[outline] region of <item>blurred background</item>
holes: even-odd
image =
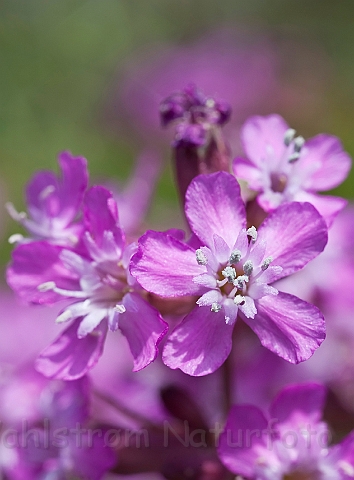
[[[1,0],[0,8],[0,202],[10,200],[19,209],[24,208],[23,189],[27,180],[38,169],[57,169],[56,156],[63,149],[88,158],[92,182],[108,178],[112,181],[124,181],[129,175],[138,156],[149,151],[162,166],[162,173],[149,217],[153,225],[159,225],[177,203],[169,162],[169,144],[173,134],[161,131],[158,122],[158,103],[166,95],[195,81],[206,93],[228,101],[233,106],[233,116],[227,134],[235,154],[239,152],[238,130],[248,115],[279,112],[302,136],[308,137],[324,131],[339,136],[350,154],[354,155],[354,28],[354,2],[350,0],[333,1],[281,0],[192,0]],[[0,220],[1,230],[0,260],[2,268],[8,261],[11,247],[6,243],[7,236],[20,230],[2,208]],[[335,192],[352,199],[354,178],[352,174]]]

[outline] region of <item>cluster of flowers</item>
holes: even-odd
[[[10,203],[8,211],[27,231],[27,236],[15,235],[10,238],[15,245],[6,279],[14,291],[29,304],[51,305],[62,300],[66,303],[56,318],[57,323],[69,323],[57,339],[40,353],[35,363],[36,370],[50,379],[74,385],[80,384],[102,355],[108,330],[121,332],[128,342],[134,371],[142,370],[157,359],[160,348],[163,363],[172,370],[178,369],[192,377],[203,377],[218,371],[237,347],[238,337],[236,326],[242,321],[257,335],[261,344],[278,357],[294,365],[308,360],[325,339],[325,320],[318,306],[293,294],[288,286],[303,268],[325,250],[333,221],[346,204],[345,199],[317,194],[339,185],[349,173],[351,160],[336,137],[322,134],[306,141],[278,115],[250,117],[242,127],[241,136],[245,157],[229,162],[229,150],[221,129],[230,116],[230,108],[224,103],[205,96],[192,85],[169,97],[160,105],[163,125],[176,124],[176,136],[173,143],[176,176],[188,226],[187,232],[174,228],[161,232],[149,230],[137,239],[124,232],[115,195],[103,186],[89,186],[86,160],[66,152],[59,155],[60,176],[46,171],[38,172],[26,186],[28,213],[18,212]],[[324,400],[324,387],[315,383],[286,388],[275,400],[270,410],[270,420],[255,406],[233,406],[223,431],[200,442],[212,456],[199,460],[204,465],[195,478],[227,479],[228,471],[259,480],[293,478],[350,478],[354,476],[354,442],[352,435],[331,450],[324,439],[326,428],[320,421]],[[101,478],[102,470],[112,468],[112,458],[107,453],[95,474],[83,472],[71,461],[71,470],[88,478]],[[186,413],[178,413],[170,391],[164,404],[173,417],[184,420]],[[336,283],[336,278],[329,274],[322,280],[329,291]],[[233,368],[231,359],[225,365],[229,383]],[[290,448],[286,437],[294,430],[297,437]],[[308,426],[315,429],[315,439],[312,443]],[[190,462],[190,455],[178,452]],[[136,454],[144,464],[142,451]],[[162,469],[167,478],[174,477]]]

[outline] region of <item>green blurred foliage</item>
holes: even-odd
[[[185,44],[221,25],[245,25],[255,30],[262,29],[273,35],[288,35],[317,45],[324,51],[332,64],[333,74],[325,100],[326,114],[313,125],[304,126],[311,134],[326,131],[340,136],[347,150],[354,155],[353,119],[354,115],[354,64],[353,60],[354,30],[352,26],[354,15],[354,2],[350,0],[335,2],[331,0],[221,0],[116,0],[1,0],[0,5],[0,126],[1,182],[4,195],[19,207],[23,206],[22,190],[25,183],[35,170],[43,168],[56,168],[56,154],[64,148],[89,159],[91,176],[125,179],[142,144],[136,134],[109,130],[102,121],[102,113],[117,72],[143,47],[160,42],[180,42]],[[167,169],[158,187],[156,201],[173,205],[177,202],[170,171]],[[353,175],[336,192],[353,198]],[[3,243],[0,254],[2,264],[7,261],[10,248]],[[7,235],[18,230],[12,221],[7,221]],[[163,155],[168,157],[167,145]]]

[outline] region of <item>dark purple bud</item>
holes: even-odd
[[[180,146],[184,144],[185,145],[192,145],[197,147],[205,144],[206,140],[206,132],[203,126],[199,124],[194,124],[182,123],[177,126],[176,131],[175,138],[173,144],[174,147]]]
[[[189,84],[184,89],[169,96],[160,105],[160,116],[162,125],[167,126],[174,122],[175,128],[175,135],[172,143],[176,177],[181,199],[184,203],[186,190],[192,179],[202,173],[210,173],[221,170],[230,171],[230,153],[220,128],[230,119],[231,107],[225,102],[205,95],[193,84]]]
[[[217,124],[222,125],[228,122],[230,118],[231,114],[231,108],[229,104],[225,102],[221,101],[219,101],[215,106],[215,107],[219,114],[219,120]]]
[[[162,126],[167,126],[173,121],[179,118],[183,118],[184,114],[186,110],[186,99],[183,93],[176,93],[165,99],[160,105],[160,118]]]
[[[160,105],[160,117],[162,126],[167,126],[173,122],[177,122],[175,138],[173,144],[174,147],[184,144],[198,147],[206,145],[208,136],[207,132],[216,126],[220,126],[224,124],[229,120],[231,112],[230,106],[224,101],[217,101],[211,97],[205,96],[194,84],[190,84],[180,92],[176,92],[165,99]]]

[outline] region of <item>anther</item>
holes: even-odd
[[[301,136],[299,136],[295,138],[294,143],[294,151],[297,153],[299,153],[301,150],[305,142],[305,139]]]
[[[229,263],[232,264],[238,263],[241,259],[242,255],[240,250],[234,250],[231,254],[229,259]]]
[[[39,197],[41,200],[45,200],[48,196],[54,192],[55,192],[55,188],[54,185],[49,185],[46,187],[40,192]]]
[[[49,290],[53,290],[57,287],[56,286],[55,282],[51,281],[47,281],[49,282],[45,282],[39,285],[38,285],[37,289],[42,292],[51,291]]]
[[[24,212],[17,212],[17,211],[14,206],[11,202],[6,202],[5,207],[7,210],[10,216],[16,221],[20,222],[26,219],[27,219],[27,214]]]
[[[24,240],[24,236],[21,234],[12,234],[8,239],[9,244],[14,244],[22,242]]]
[[[115,310],[119,313],[124,313],[126,310],[125,306],[121,304],[117,304],[114,308],[114,310]]]
[[[252,226],[249,229],[248,227],[247,234],[250,238],[251,236],[251,240],[254,244],[256,242],[258,233],[257,232],[256,227]]]
[[[203,251],[201,249],[197,249],[196,252],[196,259],[198,264],[206,266],[208,262],[207,258]]]
[[[270,256],[266,258],[263,262],[261,266],[261,270],[263,271],[267,270],[270,264],[273,260],[274,259]]]
[[[221,306],[219,303],[214,302],[213,304],[212,302],[211,308],[211,312],[215,312],[216,313],[220,311],[222,307]]]
[[[69,309],[61,313],[56,319],[56,323],[63,323],[71,319],[73,315],[72,311]]]
[[[205,103],[206,107],[210,108],[214,108],[215,106],[215,100],[211,98],[208,98]]]
[[[253,262],[250,260],[248,260],[244,263],[243,268],[244,272],[248,277],[252,274],[253,270]]]
[[[350,477],[354,477],[354,467],[347,462],[348,461],[342,460],[338,462],[339,469],[340,468],[343,472],[344,474]]]
[[[296,132],[294,129],[291,128],[286,131],[284,136],[284,140],[283,140],[285,145],[287,146],[291,145],[290,144],[293,140],[295,136]]]
[[[229,281],[227,282],[233,283],[236,278],[236,270],[232,267],[228,266],[222,271],[222,275]]]
[[[245,288],[245,283],[249,281],[249,277],[246,275],[242,275],[240,276],[239,276],[234,280],[233,285],[239,289],[241,289]]]
[[[245,297],[241,295],[236,295],[234,299],[234,303],[237,305],[244,305],[245,301]]]
[[[291,154],[289,158],[288,157],[288,162],[291,163],[295,163],[298,159],[299,161],[300,155],[300,153],[298,152],[294,152],[296,153]]]

